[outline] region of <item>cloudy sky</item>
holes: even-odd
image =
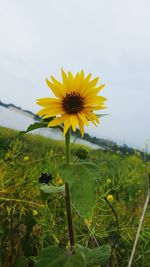
[[[26,109],[36,112],[39,108],[35,103],[35,99],[50,96],[49,90],[46,85],[45,78],[52,74],[59,79],[61,66],[67,71],[70,70],[74,73],[82,69],[87,73],[92,72],[94,76],[100,76],[102,82],[107,83],[103,95],[108,98],[107,104],[109,116],[103,118],[98,128],[91,126],[85,130],[92,135],[106,138],[143,148],[146,139],[150,139],[150,125],[149,121],[150,105],[150,6],[150,0],[56,0],[0,0],[0,100],[9,103],[13,103]]]

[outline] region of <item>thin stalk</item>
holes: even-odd
[[[95,242],[98,247],[99,247],[99,244],[93,232],[90,228],[88,224],[87,224],[85,220],[81,215],[78,210],[77,210],[73,204],[74,203],[71,204],[73,208],[84,224],[85,224],[89,231]]]
[[[139,224],[135,239],[133,247],[130,258],[128,265],[128,267],[131,267],[133,260],[134,255],[136,250],[136,248],[140,234],[140,233],[142,226],[142,225],[144,218],[147,207],[149,203],[150,197],[150,172],[148,175],[148,191],[146,199],[144,205],[142,212],[142,213]]]
[[[117,229],[119,232],[119,223],[118,216],[115,210],[111,204],[107,199],[107,197],[104,197],[104,199],[111,209],[114,215],[116,220]]]
[[[66,152],[66,163],[68,163],[69,165],[70,161],[70,128],[69,128],[66,134],[65,138]]]
[[[65,183],[65,199],[66,209],[67,217],[68,229],[69,233],[70,245],[70,249],[72,249],[72,247],[73,247],[75,243],[74,238],[74,233],[72,220],[71,207],[70,192],[69,188],[69,184],[67,183]]]
[[[31,207],[31,205],[36,206],[42,207],[43,209],[44,205],[42,204],[37,203],[30,201],[29,201],[18,199],[10,198],[0,197],[0,200],[4,201],[5,203],[5,201],[9,202],[14,201],[12,202],[23,203],[30,205]]]
[[[69,185],[66,181],[65,186],[65,198],[66,210],[67,218],[68,228],[70,244],[70,250],[72,250],[72,246],[73,247],[75,243],[74,238],[74,233],[72,220],[71,207],[70,190]],[[66,153],[66,162],[69,166],[70,162],[70,129],[68,129],[68,130],[65,137]]]

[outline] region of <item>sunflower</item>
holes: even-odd
[[[51,75],[51,81],[47,79],[46,80],[48,86],[52,91],[56,98],[42,98],[37,100],[37,104],[43,107],[37,114],[43,117],[43,118],[47,118],[55,116],[55,118],[49,122],[48,127],[54,127],[61,124],[64,124],[64,136],[70,127],[72,127],[73,131],[76,131],[76,127],[79,126],[82,137],[84,134],[84,125],[88,126],[90,120],[96,126],[99,122],[99,118],[93,111],[104,109],[105,108],[104,103],[106,99],[105,97],[96,95],[104,88],[105,84],[98,86],[97,85],[99,78],[97,77],[91,80],[91,73],[85,76],[83,70],[79,73],[74,76],[71,72],[65,73],[62,68],[62,82],[60,82]]]

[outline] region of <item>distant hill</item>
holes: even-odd
[[[22,109],[22,108],[15,105],[11,103],[9,104],[3,103],[1,100],[0,102],[0,106],[2,106],[6,108],[13,108],[21,111],[31,116],[32,116],[33,119],[37,121],[40,121],[40,117],[32,112],[28,110]]]
[[[100,148],[101,149],[109,151],[119,152],[122,154],[135,154],[135,152],[139,153],[142,157],[145,157],[144,152],[142,152],[139,150],[129,147],[125,144],[122,146],[121,146],[114,142],[114,141],[101,138],[99,138],[91,136],[87,133],[85,133],[83,139],[93,144],[95,144],[99,146]],[[40,121],[40,117],[32,112],[28,110],[25,110],[11,103],[9,104],[3,103],[1,100],[0,102],[0,106],[2,106],[6,108],[11,108],[16,109],[25,114],[27,114],[32,117],[35,121]],[[74,134],[74,132],[71,133],[77,138],[81,138],[80,132],[78,128],[77,130]],[[146,157],[150,159],[150,155],[146,155],[148,156]]]

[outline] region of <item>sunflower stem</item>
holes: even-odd
[[[65,138],[66,152],[66,163],[70,164],[70,128],[69,128],[66,134]]]
[[[71,206],[70,191],[69,184],[67,183],[65,183],[65,198],[66,210],[67,218],[68,228],[69,236],[70,246],[70,250],[72,250],[72,246],[73,247],[75,243],[74,238],[74,233],[72,219]]]
[[[74,239],[74,233],[72,220],[71,205],[70,190],[69,185],[66,181],[65,186],[65,198],[66,212],[68,227],[69,236],[70,244],[70,250],[72,250],[72,248],[74,245],[75,244]],[[70,162],[70,127],[67,132],[65,137],[66,153],[66,162],[69,166]]]

